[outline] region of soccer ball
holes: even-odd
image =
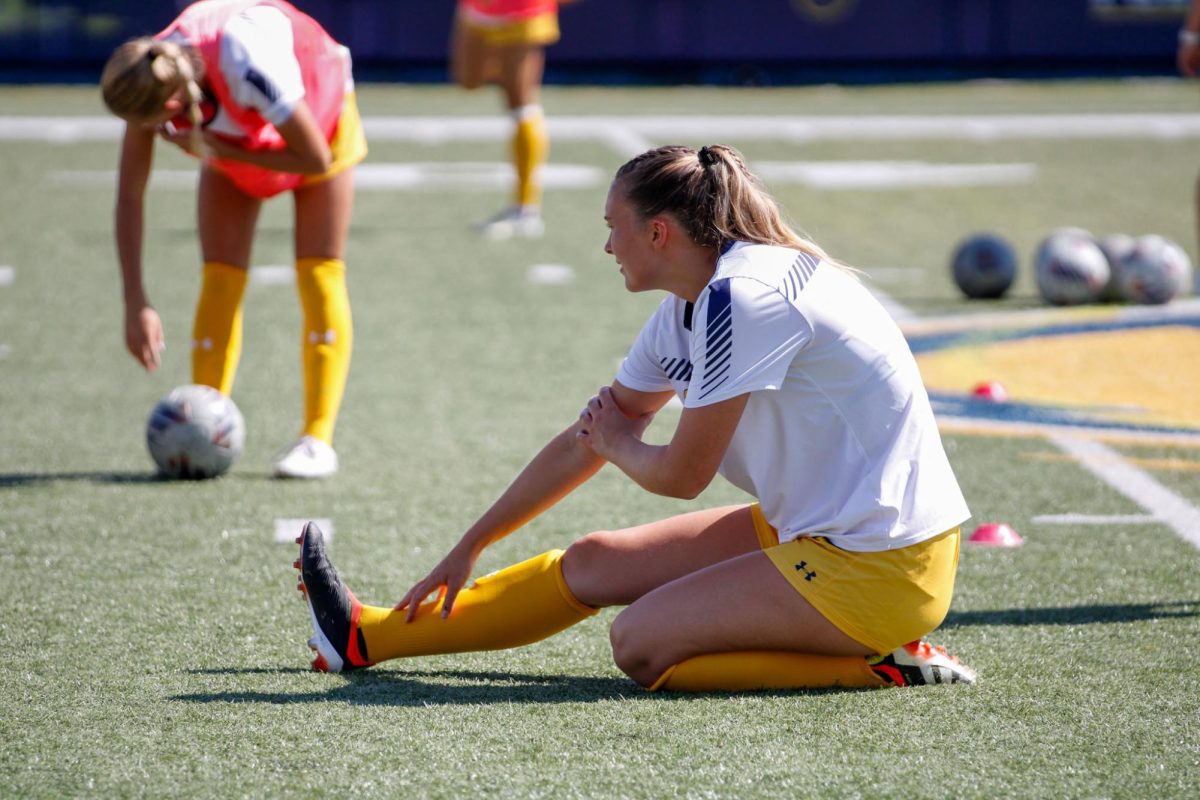
[[[1118,275],[1121,263],[1136,246],[1136,240],[1133,236],[1121,233],[1106,234],[1098,239],[1097,243],[1107,260],[1110,268],[1110,278],[1101,294],[1101,299],[1107,301],[1117,301],[1122,299],[1118,287]]]
[[[1036,252],[1034,262],[1037,285],[1043,298],[1054,305],[1070,305],[1097,302],[1109,280],[1111,273],[1107,259],[1091,235],[1077,227],[1055,230],[1041,242]]]
[[[955,282],[966,297],[975,299],[998,298],[1004,295],[1015,279],[1017,270],[1017,258],[1014,248],[1004,239],[991,233],[979,233],[967,237],[956,246],[951,259],[951,270]]]
[[[242,414],[233,401],[214,388],[201,385],[184,385],[174,389],[155,405],[148,419],[146,433],[147,447],[162,476],[172,478],[199,479],[214,478],[226,472],[243,450],[245,438],[245,428]]]
[[[1151,234],[1136,238],[1134,245],[1120,261],[1115,278],[1118,296],[1126,301],[1142,304],[1162,304],[1168,302],[1186,289],[1190,282],[1192,269],[1189,257],[1178,244],[1162,236]]]

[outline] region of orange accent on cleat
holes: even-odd
[[[299,558],[294,561],[293,566],[296,570],[300,570],[301,568],[301,561]]]
[[[312,662],[312,670],[320,672],[329,672],[329,667],[323,655],[318,655],[316,659]]]
[[[303,534],[299,536],[294,540],[295,545],[296,544],[302,544],[303,540]]]

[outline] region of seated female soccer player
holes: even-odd
[[[644,153],[620,167],[607,195],[608,253],[615,257],[629,291],[667,291],[612,382],[588,401],[579,418],[546,445],[432,571],[390,608],[363,606],[344,585],[327,557],[320,529],[310,523],[300,537],[300,584],[311,610],[317,670],[343,671],[394,658],[520,646],[552,635],[610,605],[626,606],[610,629],[615,664],[650,690],[698,691],[973,682],[974,672],[921,639],[942,622],[951,601],[963,521],[970,515],[945,453],[917,367],[900,330],[854,274],[790,228],[735,149],[716,144],[705,148],[663,147]],[[756,503],[701,510],[623,530],[590,532],[569,545],[467,583],[481,550],[514,531],[585,482],[609,461],[648,491],[678,498],[696,497],[718,472],[756,498]],[[641,439],[653,416],[672,396],[683,399],[682,415],[669,444],[654,447]]]
[[[100,79],[107,108],[126,122],[120,162],[114,231],[124,287],[126,347],[147,371],[159,367],[165,340],[161,321],[143,287],[142,253],[145,193],[158,137],[201,159],[197,218],[204,270],[193,324],[192,381],[231,394],[242,345],[242,302],[256,224],[263,200],[288,190],[294,198],[295,277],[303,314],[301,345],[304,386],[304,417],[299,437],[278,454],[273,468],[280,477],[317,478],[333,475],[340,465],[331,443],[351,358],[352,328],[343,259],[353,201],[353,168],[368,152],[355,101],[349,53],[309,17],[282,0],[205,0],[189,5],[162,33],[125,42],[110,58]]]

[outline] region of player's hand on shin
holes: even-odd
[[[441,616],[444,620],[451,612],[455,601],[462,588],[469,580],[479,554],[459,545],[452,549],[426,577],[416,583],[395,606],[396,610],[407,610],[406,621],[412,622],[419,609],[429,597],[436,594],[438,599],[443,599]]]
[[[600,389],[597,395],[592,397],[581,413],[577,437],[598,455],[611,461],[621,443],[633,439],[640,440],[643,433],[654,417],[653,413],[631,418],[626,415],[617,403],[610,387],[605,387]]]
[[[156,311],[148,305],[139,308],[127,310],[125,324],[126,347],[133,357],[148,371],[155,371],[161,364],[161,355],[165,347],[165,339],[160,318]]]

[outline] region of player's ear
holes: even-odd
[[[665,220],[661,217],[655,217],[651,222],[651,243],[660,246],[665,243],[667,238],[668,226]]]

